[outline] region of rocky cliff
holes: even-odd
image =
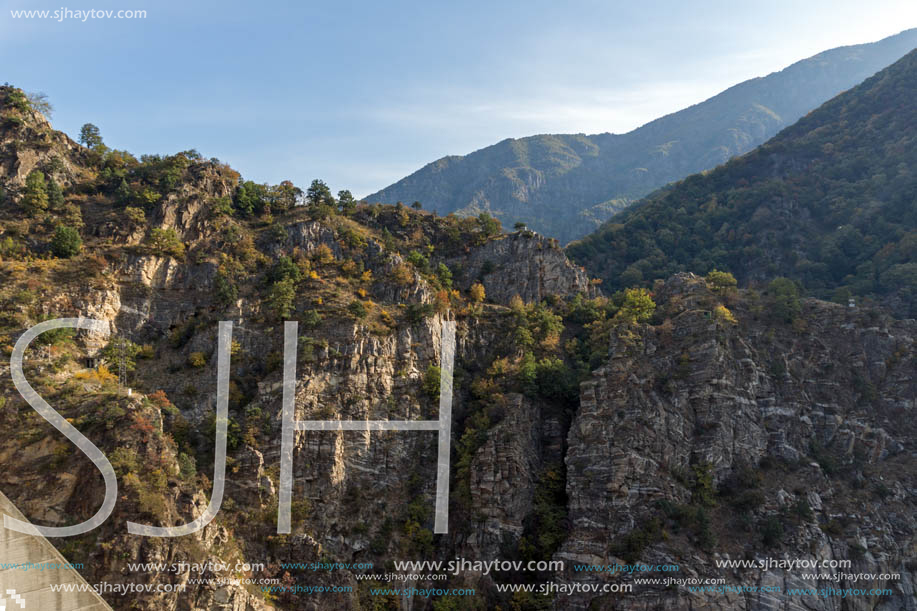
[[[881,598],[862,597],[842,603],[807,596],[798,609],[915,609],[914,435],[916,323],[885,318],[873,312],[815,301],[806,302],[795,327],[768,324],[766,305],[746,296],[732,305],[731,316],[723,314],[723,298],[710,291],[703,280],[687,274],[672,277],[658,292],[664,323],[612,336],[608,361],[582,384],[580,408],[570,429],[566,459],[571,531],[557,557],[584,564],[611,564],[629,556],[647,563],[677,563],[692,576],[723,577],[728,584],[806,588],[840,587],[838,583],[804,579],[791,571],[728,571],[716,568],[715,560],[726,558],[802,557],[819,560],[852,560],[848,573],[900,574],[900,581],[859,583],[864,588],[890,587],[893,593]],[[773,594],[700,595],[649,587],[628,601],[607,599],[608,606],[621,609],[684,608],[773,609]],[[565,608],[588,608],[588,599],[566,602]],[[618,576],[594,574],[585,579],[622,579]],[[583,575],[567,574],[568,580],[584,580]]]
[[[82,316],[105,320],[108,333],[48,334],[25,355],[26,375],[41,395],[107,453],[119,479],[119,503],[104,526],[84,536],[53,542],[90,582],[183,586],[186,590],[107,599],[117,609],[554,609],[915,609],[915,443],[914,320],[896,320],[876,310],[735,289],[733,284],[680,273],[652,289],[604,296],[552,241],[525,231],[499,235],[485,220],[444,217],[399,206],[283,203],[293,187],[251,185],[223,164],[189,153],[136,160],[122,153],[84,150],[57,136],[41,172],[64,185],[55,157],[78,160],[62,203],[35,206],[37,190],[8,174],[0,215],[0,350],[8,356],[21,332],[47,318]],[[0,487],[30,520],[47,525],[74,524],[94,514],[105,492],[96,467],[28,408],[5,377],[0,392]],[[436,420],[439,414],[442,321],[456,321],[456,342],[448,534],[432,533],[438,439],[429,431],[300,431],[294,437],[292,533],[277,534],[284,324],[299,321],[295,413],[299,420]],[[891,590],[882,596],[808,598],[707,592],[634,581],[644,577],[581,567],[639,562],[680,565],[679,577],[728,580],[724,584],[815,588],[797,570],[722,570],[717,560],[769,557],[851,560],[845,572],[899,574],[868,585]],[[232,321],[227,487],[220,514],[192,537],[157,539],[128,535],[124,522],[183,524],[201,515],[210,499],[214,463],[217,324]],[[461,571],[445,580],[417,578],[415,587],[474,587],[474,597],[373,595],[396,560],[457,559],[564,562],[564,568],[514,572]],[[22,125],[4,135],[0,151],[35,149],[42,118],[3,108]],[[136,563],[223,563],[200,574],[138,567]],[[547,585],[581,587],[573,594],[500,591],[500,587]],[[59,225],[77,228],[82,243],[74,251],[55,247]],[[309,562],[359,563],[361,568],[317,571],[289,566]],[[634,585],[632,592],[587,593],[583,585]],[[338,588],[319,594],[294,591],[293,586]]]
[[[465,289],[469,288],[473,281],[480,280],[489,298],[506,306],[515,295],[527,302],[539,302],[551,295],[594,294],[594,290],[584,270],[569,261],[555,240],[546,239],[526,230],[508,235],[504,239],[490,241],[478,248],[473,249],[467,256],[456,262],[462,267],[464,274],[458,285]]]

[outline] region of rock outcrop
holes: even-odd
[[[481,281],[490,300],[506,305],[516,295],[524,301],[537,303],[550,295],[591,294],[594,290],[584,270],[570,262],[559,247],[557,241],[543,237],[528,231],[514,233],[472,249],[466,257],[460,260],[463,272],[460,287],[465,290],[474,282]]]
[[[917,526],[913,518],[915,441],[914,411],[917,406],[917,383],[913,377],[917,328],[914,321],[896,321],[834,304],[810,301],[804,305],[805,328],[766,324],[766,313],[753,307],[734,307],[735,324],[715,312],[720,300],[701,279],[685,274],[671,278],[657,294],[669,323],[612,336],[608,362],[582,384],[580,408],[570,429],[566,458],[571,532],[557,556],[571,564],[626,564],[620,542],[635,532],[648,532],[647,521],[663,515],[659,506],[698,504],[697,482],[690,484],[693,469],[709,472],[711,492],[739,486],[754,489],[742,503],[731,497],[703,504],[718,550],[740,558],[763,558],[769,551],[761,542],[761,528],[771,516],[799,513],[779,544],[770,541],[770,555],[853,561],[846,573],[900,574],[900,581],[877,580],[856,588],[890,587],[893,593],[879,600],[863,598],[845,601],[845,609],[914,609],[915,567],[912,562]],[[666,543],[658,532],[640,559],[648,563],[675,562],[700,577],[724,577],[727,584],[752,586],[779,585],[794,588],[854,587],[853,582],[802,581],[799,572],[750,571],[739,574],[716,568],[713,555],[697,556],[691,545],[677,539]],[[729,599],[718,593],[669,592],[661,588],[645,588],[631,600],[616,599],[616,609],[682,608],[771,609],[772,596],[760,594]],[[616,581],[621,577],[598,573],[569,573],[570,581]],[[831,598],[806,597],[805,609],[837,609]],[[560,608],[587,609],[589,597],[570,597]],[[840,471],[853,480],[839,481]]]

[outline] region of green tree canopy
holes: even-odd
[[[294,282],[298,282],[302,278],[302,273],[298,265],[288,256],[281,256],[273,265],[268,275],[271,282],[278,282],[283,280],[290,279]]]
[[[767,293],[771,306],[771,312],[777,318],[789,323],[798,316],[801,310],[801,305],[799,295],[799,287],[791,280],[784,277],[778,277],[771,281],[768,286]]]
[[[79,139],[80,144],[90,149],[96,150],[104,144],[98,127],[90,123],[86,123],[81,127]]]
[[[256,183],[252,181],[242,181],[235,193],[234,202],[236,209],[246,216],[250,216],[262,213],[270,202],[271,198],[270,190],[267,185]]]
[[[333,213],[336,202],[327,184],[320,180],[315,178],[312,182],[306,193],[306,199],[310,214],[316,218],[321,219],[327,218]]]
[[[718,291],[725,291],[737,287],[737,281],[733,274],[714,269],[707,274],[705,279],[710,287]]]
[[[481,212],[477,218],[478,222],[483,234],[488,237],[494,236],[498,234],[502,231],[502,227],[500,221],[492,216],[485,212]]]
[[[57,256],[63,258],[68,258],[80,253],[82,246],[82,241],[78,231],[75,228],[64,225],[58,225],[55,230],[51,243],[51,250]]]
[[[295,287],[295,282],[290,278],[285,278],[272,285],[267,300],[268,306],[277,320],[288,320],[294,311],[296,294]]]
[[[49,198],[44,174],[38,170],[34,170],[27,176],[26,180],[24,193],[22,199],[22,204],[28,209],[33,212],[46,210],[49,205]]]
[[[284,181],[271,190],[270,206],[273,211],[282,211],[292,209],[303,195],[302,190],[297,187],[290,181]]]
[[[338,192],[338,202],[340,211],[345,215],[351,215],[356,209],[357,201],[349,190],[342,190]]]
[[[56,181],[52,179],[48,179],[47,184],[47,188],[49,207],[54,210],[60,209],[64,204],[64,197],[62,189]]]
[[[176,232],[170,228],[162,228],[156,227],[151,230],[148,243],[152,250],[159,254],[180,258],[184,256],[184,245]]]
[[[629,288],[624,291],[624,299],[620,309],[616,315],[617,318],[633,323],[643,322],[649,319],[655,311],[656,305],[648,291],[643,288]]]

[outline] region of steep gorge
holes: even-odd
[[[917,470],[915,321],[893,319],[881,311],[745,290],[688,274],[675,275],[644,293],[603,296],[553,241],[527,231],[500,234],[478,219],[443,218],[397,206],[357,205],[330,212],[315,204],[284,207],[266,195],[251,214],[238,205],[246,183],[227,166],[191,153],[132,161],[125,154],[84,149],[55,133],[41,116],[7,108],[3,134],[3,174],[0,348],[6,356],[24,329],[47,317],[84,316],[106,320],[110,335],[58,335],[28,352],[25,369],[36,390],[107,452],[120,478],[119,505],[103,527],[86,536],[54,542],[70,561],[84,563],[84,578],[92,582],[188,585],[186,592],[107,599],[117,609],[394,609],[507,608],[915,610]],[[436,438],[428,432],[302,432],[295,437],[293,533],[277,535],[283,320],[300,321],[296,419],[435,419],[441,323],[444,319],[457,321],[449,534],[432,534]],[[0,487],[32,521],[54,525],[78,522],[95,512],[104,492],[97,471],[15,395],[4,367],[0,406]],[[826,586],[802,581],[799,571],[724,571],[715,560],[771,557],[851,559],[850,572],[897,573],[900,580],[869,583],[892,591],[880,597],[783,597],[724,594],[637,583],[631,593],[509,594],[497,590],[506,584],[631,584],[638,575],[575,569],[574,564],[678,563],[681,577],[725,578],[728,585]],[[446,582],[422,580],[416,586],[474,587],[478,595],[464,599],[373,596],[364,575],[390,572],[392,560],[563,560],[564,571],[521,574],[461,572]],[[127,535],[125,521],[179,525],[202,514],[212,490],[217,322],[233,322],[227,490],[220,515],[190,538],[151,539]],[[64,204],[37,211],[24,205],[29,174],[37,168],[66,187]],[[263,563],[263,570],[217,570],[198,574],[129,570],[130,563]],[[243,577],[353,590],[308,595],[217,581]],[[78,221],[83,249],[67,258],[48,248],[56,225]],[[373,569],[318,571],[283,568],[281,563],[373,563]]]

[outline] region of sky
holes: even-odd
[[[912,0],[773,0],[766,2],[647,0],[636,2],[567,0],[413,2],[398,0],[252,3],[131,0],[62,0],[58,3],[0,0],[0,79],[31,92],[44,92],[54,106],[53,125],[75,138],[84,122],[98,125],[107,145],[135,153],[171,153],[192,148],[229,163],[248,179],[275,184],[288,179],[301,186],[321,177],[336,191],[347,188],[361,197],[388,185],[443,155],[465,154],[504,139],[543,133],[625,133],[655,118],[704,100],[745,79],[764,75],[832,47],[874,41],[917,25],[917,3]],[[13,18],[12,10],[146,10],[145,19]]]

